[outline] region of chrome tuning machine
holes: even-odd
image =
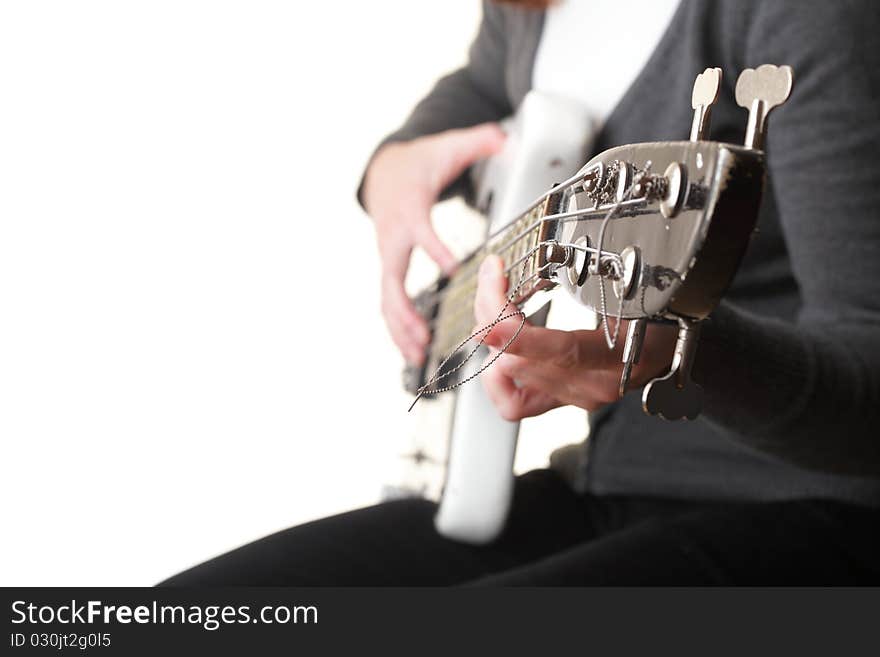
[[[626,392],[633,368],[639,361],[644,339],[647,322],[647,318],[638,318],[629,322],[622,357],[623,367],[620,380],[618,393],[620,397],[624,396]]]
[[[692,92],[692,107],[695,111],[690,136],[690,141],[698,141],[707,139],[709,135],[711,108],[718,100],[722,77],[722,69],[716,68],[706,68],[695,80]]]
[[[737,80],[735,96],[738,105],[749,110],[749,116],[745,140],[745,146],[754,149],[763,149],[766,132],[766,120],[771,110],[785,102],[790,95],[793,84],[793,72],[791,66],[778,66],[766,64],[754,69],[744,69]]]
[[[652,381],[644,388],[642,398],[643,408],[649,415],[658,415],[668,420],[676,420],[684,418],[694,420],[702,410],[703,396],[702,387],[691,379],[691,372],[699,336],[699,323],[679,318],[679,330],[671,368],[668,374]]]
[[[679,327],[671,369],[666,375],[652,380],[642,391],[642,404],[646,413],[660,416],[668,420],[695,419],[703,408],[703,388],[690,378],[700,333],[700,321],[677,317]],[[737,105],[750,110],[745,140],[746,148],[763,150],[769,113],[788,99],[792,91],[793,76],[791,67],[768,65],[742,71],[737,81],[735,95]],[[691,141],[701,141],[708,138],[711,107],[718,99],[722,74],[719,68],[707,68],[695,80],[692,95],[694,114],[690,137]],[[661,202],[661,212],[668,218],[676,215],[680,210],[680,190],[687,186],[687,171],[684,165],[673,162],[664,174],[665,193]],[[619,388],[620,395],[624,395],[633,366],[637,363],[646,328],[646,318],[630,321],[623,357],[624,365]]]

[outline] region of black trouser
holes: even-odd
[[[442,538],[433,527],[434,504],[420,499],[393,501],[308,523],[271,535],[170,578],[162,585],[450,585],[468,583],[484,585],[768,584],[880,584],[880,511],[842,503],[810,500],[763,503],[699,503],[631,497],[602,497],[575,494],[550,470],[536,470],[517,479],[511,516],[503,535],[489,546],[475,547]]]

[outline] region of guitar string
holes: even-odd
[[[525,314],[520,308],[511,313],[505,314],[523,285],[527,282],[540,275],[541,271],[554,263],[548,263],[530,276],[526,275],[528,260],[523,265],[520,279],[507,296],[505,303],[494,320],[476,331],[459,343],[443,360],[437,367],[433,375],[417,390],[417,394],[409,408],[408,413],[433,384],[447,378],[467,364],[483,344],[488,333],[498,324],[514,317],[520,317],[520,323],[513,335],[490,359],[485,362],[474,372],[465,378],[450,385],[429,390],[433,394],[444,392],[460,387],[478,376],[492,365],[518,337],[527,320]],[[462,361],[448,371],[443,372],[443,367],[466,345],[477,336],[481,336],[479,341]],[[532,251],[536,251],[545,244],[538,244]]]
[[[581,170],[541,195],[520,214],[520,219],[535,209],[549,197],[552,193],[557,193],[561,190],[568,190],[572,187],[581,182],[588,172],[596,167],[593,167],[585,172]],[[511,225],[510,222],[487,236],[487,242],[505,231]],[[600,162],[598,167],[602,167]]]
[[[619,295],[618,311],[614,328],[614,332],[612,337],[608,324],[608,318],[605,285],[605,276],[601,275],[601,256],[597,258],[595,272],[599,275],[600,298],[602,325],[607,347],[611,350],[615,348],[618,340],[622,318],[624,298],[623,294]],[[614,215],[622,204],[630,199],[637,181],[640,177],[632,179],[617,203],[608,212],[600,227],[596,248],[601,253],[605,238],[606,228]],[[618,268],[614,275],[618,277],[622,276],[622,261],[617,261],[614,266]],[[651,162],[647,161],[643,175],[649,175]]]
[[[623,266],[619,255],[606,252],[599,257],[604,274],[600,278],[600,309],[599,314],[603,321],[603,331],[608,349],[614,349],[618,340],[622,315],[623,304],[621,299],[614,317],[615,321],[613,333],[609,329],[608,321],[609,315],[607,308],[605,281],[606,277],[619,278],[623,273]],[[454,312],[445,314],[445,321],[440,325],[435,333],[442,335],[453,336],[438,344],[443,345],[460,340],[457,336],[465,334],[469,326],[472,326],[473,308],[473,295],[467,299],[462,300]],[[558,244],[564,248],[569,248],[591,254],[597,254],[597,249],[574,244]],[[538,276],[534,273],[525,283]],[[607,272],[609,267],[614,272]],[[454,320],[450,321],[450,315]],[[441,352],[445,352],[445,347]]]
[[[474,289],[468,298],[460,302],[452,312],[445,313],[443,318],[430,321],[429,325],[436,328],[435,335],[441,332],[451,336],[460,336],[466,333],[469,327],[472,326]],[[617,276],[621,270],[620,255],[609,252],[605,252],[600,256],[597,249],[576,244],[556,243],[563,248],[572,249],[600,257],[603,262],[603,266],[612,266]],[[459,338],[453,337],[452,341],[457,342]],[[534,253],[525,256],[530,258]],[[448,338],[443,344],[449,343]],[[509,271],[509,267],[505,272]]]
[[[559,244],[557,240],[540,242],[523,257],[523,266],[519,280],[511,292],[507,295],[505,303],[493,321],[477,330],[461,341],[440,363],[431,377],[417,390],[417,394],[409,408],[408,413],[432,385],[451,376],[469,362],[483,344],[488,333],[500,323],[514,317],[520,317],[520,323],[515,332],[497,352],[474,372],[460,381],[431,390],[432,394],[442,393],[460,387],[477,377],[493,365],[518,337],[526,323],[525,313],[520,309],[506,315],[505,312],[515,300],[519,291],[525,283],[537,277],[546,269],[556,263],[547,262],[531,275],[526,277],[530,257],[543,247]],[[605,233],[608,225],[621,206],[630,199],[637,180],[634,179],[616,203],[609,209],[602,222],[595,250],[597,254],[594,272],[599,277],[601,310],[600,315],[607,347],[611,350],[615,348],[619,335],[622,318],[624,300],[622,294],[619,298],[613,337],[610,330],[605,289],[605,278],[610,276],[610,270],[614,269],[614,276],[618,277],[622,275],[622,262],[619,255],[610,253],[603,266],[602,258]],[[478,336],[482,336],[477,344],[461,362],[447,372],[443,372],[443,367],[469,342]],[[566,248],[578,248],[586,251],[590,249],[573,245],[559,245]]]
[[[633,190],[637,182],[644,175],[648,175],[650,170],[650,162],[641,174],[634,178],[623,194],[607,211],[604,215],[602,224],[600,228],[598,241],[596,249],[577,247],[573,245],[562,245],[596,253],[597,268],[604,260],[614,268],[614,274],[619,277],[622,273],[619,255],[609,252],[604,252],[602,248],[607,227],[618,211],[630,202]],[[623,300],[619,304],[613,335],[609,329],[605,285],[605,276],[600,276],[600,297],[603,332],[609,349],[614,349],[618,340],[622,314]],[[458,324],[449,324],[448,315],[444,318],[429,319],[428,326],[433,329],[443,322],[446,323],[446,332],[454,334],[461,331],[457,330],[464,322],[460,319]],[[537,247],[528,252],[505,269],[505,274],[509,273],[521,261],[527,262],[536,252]],[[451,316],[455,317],[461,315],[469,310],[470,298],[465,298],[459,305],[460,309]],[[441,290],[447,298],[452,291],[459,292],[466,288],[463,283],[450,290]],[[582,213],[579,212],[561,213],[571,217]],[[468,287],[475,287],[474,282],[470,281]],[[468,322],[466,314],[462,319]],[[559,242],[549,242],[540,246]]]
[[[483,250],[488,248],[493,239],[514,227],[524,219],[552,194],[570,191],[578,186],[583,186],[583,181],[587,174],[598,168],[602,177],[603,165],[599,163],[586,171],[582,170],[538,197],[531,205],[514,220],[506,224],[489,235],[481,246],[475,251],[463,259],[462,263],[466,266],[476,258]],[[597,206],[591,209],[560,213],[544,216],[529,226],[502,248],[498,248],[498,252],[505,250],[521,239],[525,238],[545,222],[550,221],[565,223],[574,221],[578,222],[594,217],[601,216],[606,209]],[[629,193],[625,201],[619,200],[612,206],[618,209],[624,205],[645,205],[648,201],[647,197],[634,199],[629,198],[636,183],[641,180],[650,172],[650,160],[643,170],[637,173],[628,189]],[[451,290],[449,285],[445,288],[428,293],[423,293],[423,298],[431,300]],[[643,214],[650,214],[653,212],[644,208],[641,212],[633,208],[631,216],[637,216]],[[456,280],[452,286],[458,286],[460,282]]]
[[[484,252],[498,254],[511,247],[519,241],[533,234],[544,222],[555,221],[562,223],[578,222],[594,218],[602,217],[604,219],[607,208],[593,208],[593,209],[553,214],[545,216],[531,224],[508,243],[494,251],[490,249],[491,237],[484,243],[477,250],[465,257],[461,264],[468,269],[472,261]],[[444,296],[468,283],[475,274],[465,269],[461,272],[467,274],[463,277],[457,277],[453,274],[453,283],[445,288],[421,294],[421,299],[430,302],[440,296]],[[622,207],[630,204],[634,206],[646,203],[644,199],[633,199],[624,204],[619,202],[613,206]],[[512,228],[529,213],[525,213],[520,218],[507,225],[503,230]],[[638,216],[644,212],[633,211],[633,215],[626,216]],[[647,215],[652,211],[645,211]]]
[[[556,263],[548,262],[531,275],[526,276],[528,261],[523,264],[520,280],[506,298],[506,302],[492,322],[478,329],[462,340],[440,363],[431,377],[417,390],[417,394],[409,408],[408,413],[427,391],[436,394],[456,389],[477,377],[493,365],[518,337],[526,323],[525,313],[521,309],[505,314],[508,307],[514,302],[522,286],[539,276],[542,271]],[[500,323],[515,317],[520,317],[520,323],[512,336],[498,350],[490,359],[485,362],[474,372],[465,378],[447,386],[443,386],[429,390],[432,385],[449,377],[467,364],[483,344],[489,332]],[[461,362],[444,373],[443,368],[461,349],[478,336],[482,336],[479,341]],[[533,248],[529,255],[533,255],[538,249],[554,244],[587,252],[597,250],[575,245],[561,245],[553,240],[540,243]],[[617,254],[609,254],[606,264],[617,270],[620,258]],[[623,300],[620,300],[616,329],[618,329],[621,319]],[[607,315],[603,315],[603,321],[607,321]],[[604,273],[602,279],[604,284]]]
[[[550,195],[555,194],[569,192],[578,187],[583,187],[583,180],[592,171],[598,168],[602,178],[604,168],[601,161],[586,171],[582,169],[564,181],[559,183],[532,202],[519,216],[488,235],[485,241],[476,251],[465,257],[462,263],[466,265],[479,255],[481,251],[489,247],[492,240],[514,227],[540,206]],[[530,225],[500,250],[504,250],[516,242],[526,237],[545,222],[550,221],[558,221],[564,223],[571,221],[580,221],[591,216],[599,216],[606,208],[595,207],[591,209],[572,212],[557,213],[543,217]],[[450,290],[448,286],[443,290],[438,290],[424,296],[432,298],[444,291]],[[635,204],[644,203],[646,199],[636,199]]]

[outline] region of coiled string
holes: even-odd
[[[428,381],[419,388],[416,396],[409,408],[408,413],[426,392],[439,393],[455,389],[472,380],[491,367],[518,337],[525,325],[526,315],[521,309],[505,314],[507,310],[513,303],[522,287],[540,274],[553,263],[548,262],[531,275],[526,275],[529,263],[529,258],[525,257],[519,280],[512,290],[508,293],[505,303],[493,321],[477,330],[459,343],[452,352],[444,358]],[[432,385],[447,378],[460,369],[473,357],[484,343],[486,337],[492,328],[504,321],[515,317],[520,317],[519,326],[507,342],[489,359],[480,366],[475,372],[463,379],[446,386],[431,389]],[[462,361],[448,371],[443,372],[443,367],[472,340],[481,335],[479,341]],[[530,250],[528,257],[534,254],[549,243],[540,243]]]
[[[595,273],[600,276],[599,284],[602,325],[606,344],[609,350],[613,350],[616,346],[619,336],[623,310],[623,296],[620,295],[613,336],[609,328],[605,283],[608,272],[604,272],[601,257],[597,256]],[[631,198],[636,182],[635,177],[622,196],[609,210],[600,226],[596,247],[598,254],[602,253],[607,226],[620,207]],[[619,256],[610,260],[610,266],[614,271],[614,278],[620,278],[623,274],[623,267]],[[650,167],[650,160],[645,167],[646,174]]]
[[[595,250],[572,244],[560,244],[555,240],[541,242],[527,252],[521,259],[523,265],[518,282],[508,294],[505,303],[493,321],[475,331],[461,341],[439,364],[430,378],[421,386],[409,408],[408,413],[426,392],[441,393],[455,389],[474,379],[491,367],[519,336],[526,322],[526,315],[521,309],[505,314],[518,295],[522,287],[555,263],[547,262],[531,275],[526,275],[530,259],[538,250],[550,245],[556,245],[564,248],[596,252],[596,264],[594,273],[599,276],[601,319],[606,344],[611,351],[615,348],[619,337],[623,311],[623,296],[620,297],[613,332],[609,326],[605,285],[605,278],[613,273],[613,277],[620,278],[623,274],[623,265],[619,254],[605,253],[603,248],[607,226],[622,206],[630,202],[635,184],[650,170],[650,161],[641,175],[635,176],[623,194],[606,213],[601,224]],[[519,326],[507,342],[474,372],[465,378],[446,386],[431,388],[434,384],[446,379],[466,365],[483,345],[488,334],[499,323],[515,317],[520,319]],[[457,353],[478,336],[479,341],[460,363],[444,373],[443,368]],[[580,220],[591,212],[564,213]]]

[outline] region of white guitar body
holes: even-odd
[[[463,386],[457,392],[444,488],[435,521],[436,530],[448,538],[480,545],[493,540],[503,529],[512,498],[514,477],[513,468],[520,423],[506,421],[496,412],[482,385],[477,383]],[[575,173],[584,161],[594,133],[590,117],[582,106],[569,99],[532,92],[526,96],[516,116],[503,124],[509,137],[501,153],[475,167],[474,175],[477,188],[477,205],[488,215],[490,232],[508,222],[551,186]],[[472,372],[479,367],[479,359],[469,366]],[[532,321],[543,322],[543,317],[533,317]]]

